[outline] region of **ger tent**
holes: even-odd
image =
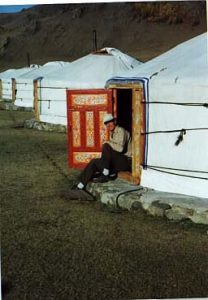
[[[15,105],[22,107],[29,107],[33,108],[34,96],[34,80],[40,80],[49,74],[58,72],[59,69],[70,64],[71,63],[59,61],[52,61],[54,62],[49,62],[40,67],[30,71],[17,77],[16,80],[16,96]]]
[[[27,67],[16,69],[10,69],[0,73],[0,87],[1,91],[0,96],[3,100],[14,100],[15,94],[14,79],[17,77],[27,73],[32,70],[37,68],[37,66],[35,65],[31,65],[31,67]]]
[[[54,74],[43,78],[38,84],[38,85],[39,117],[40,121],[49,123],[67,125],[66,95],[66,90],[69,89],[74,90],[95,89],[100,89],[104,88],[106,80],[111,77],[115,76],[124,71],[131,70],[142,63],[114,48],[105,48],[93,53],[85,56],[73,62],[68,66],[64,67]]]
[[[144,158],[141,167],[141,178],[140,185],[167,192],[179,193],[208,198],[208,86],[207,38],[207,33],[203,34],[183,43],[154,59],[146,63],[138,69],[125,73],[118,77],[114,77],[107,82],[107,86],[114,84],[122,86],[127,83],[132,84],[138,82],[143,85],[144,93],[145,118],[146,122],[144,131],[141,136],[145,137],[145,141]]]

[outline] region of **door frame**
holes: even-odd
[[[114,105],[113,110],[115,112],[117,111],[116,107],[117,99],[117,89],[132,89],[132,172],[120,172],[118,176],[135,184],[139,184],[141,180],[141,171],[144,158],[145,139],[145,135],[141,135],[145,130],[145,115],[144,96],[144,92],[142,84],[138,83],[133,84],[108,84],[108,88],[113,90]]]
[[[0,98],[1,100],[3,95],[2,94],[3,87],[2,89],[2,79],[0,79]]]

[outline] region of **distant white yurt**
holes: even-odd
[[[16,106],[25,107],[29,107],[33,108],[34,104],[34,80],[40,80],[40,81],[46,76],[51,73],[54,74],[59,71],[59,69],[65,66],[67,66],[71,63],[59,61],[52,61],[54,62],[49,62],[38,68],[36,68],[28,72],[17,77],[16,78],[16,95],[15,104]]]
[[[38,93],[39,120],[43,122],[66,125],[67,123],[66,94],[67,89],[73,90],[100,89],[104,88],[106,80],[111,77],[119,74],[122,72],[132,70],[141,64],[139,61],[129,56],[114,48],[105,48],[93,53],[85,56],[73,62],[68,66],[61,69],[55,73],[43,78],[38,84]]]
[[[15,100],[15,84],[14,79],[17,77],[27,73],[32,70],[37,68],[36,64],[35,66],[32,65],[31,67],[27,67],[16,69],[10,69],[0,73],[0,98],[7,101]]]
[[[207,50],[207,34],[205,33],[179,45],[162,55],[146,63],[139,68],[131,72],[127,72],[118,77],[114,77],[107,82],[107,87],[116,86],[118,89],[127,85],[129,86],[137,84],[142,87],[142,93],[139,106],[143,110],[134,112],[134,117],[143,120],[143,126],[138,127],[137,133],[133,132],[133,136],[134,144],[140,145],[140,150],[138,155],[138,148],[134,150],[135,155],[132,160],[138,163],[133,163],[134,171],[140,178],[140,185],[163,191],[184,194],[208,198],[208,73]],[[140,154],[140,158],[136,157]]]

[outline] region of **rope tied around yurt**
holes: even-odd
[[[55,90],[53,89],[58,90],[66,90],[69,88],[65,87],[56,87],[46,86],[37,87],[40,89],[52,89]]]
[[[150,167],[154,168],[157,168],[170,170],[179,171],[194,173],[201,173],[208,174],[208,171],[194,170],[183,169],[175,168],[165,167],[161,166],[149,165],[142,164],[143,167],[146,168],[152,168]]]
[[[141,135],[158,134],[167,133],[171,133],[180,132],[179,136],[177,138],[176,142],[174,143],[176,147],[177,146],[183,141],[184,137],[185,134],[186,136],[187,131],[191,131],[204,130],[208,130],[208,128],[181,128],[183,129],[169,130],[154,131],[146,132],[141,132]]]
[[[184,135],[186,135],[186,130],[184,129],[182,129],[175,143],[176,147],[177,146],[183,141]]]
[[[163,133],[171,133],[185,131],[185,132],[189,131],[204,130],[208,130],[208,128],[204,127],[206,128],[187,128],[172,130],[167,130],[153,131],[141,132],[141,135],[158,134]]]
[[[197,179],[208,180],[208,177],[204,177],[189,175],[176,173],[174,172],[169,172],[172,170],[175,171],[185,172],[192,173],[198,173],[207,174],[208,176],[208,172],[204,171],[194,170],[181,169],[175,168],[166,167],[158,166],[154,166],[150,165],[142,164],[142,167],[145,169],[149,169],[163,173],[179,176],[184,177],[193,178]],[[171,170],[170,171],[166,171],[169,170]]]
[[[201,106],[207,108],[208,108],[208,103],[204,102],[206,103],[199,103],[189,102],[191,103],[183,102],[180,103],[176,102],[172,102],[156,101],[142,101],[143,104],[161,104],[172,105],[187,106]]]
[[[157,72],[153,73],[150,77],[149,79],[150,79],[151,81],[152,77],[156,76],[161,72],[166,70],[168,68],[166,67],[163,68]]]

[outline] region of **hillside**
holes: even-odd
[[[197,35],[206,31],[206,1],[184,1],[182,2],[172,2],[140,3],[142,2],[128,3],[123,2],[117,3],[71,4],[47,5],[37,5],[29,9],[13,14],[0,14],[0,71],[14,67],[21,67],[26,65],[28,54],[30,58],[30,63],[36,63],[41,64],[53,60],[58,60],[71,61],[89,53],[94,50],[93,31],[96,30],[97,36],[97,47],[115,47],[143,61],[148,60],[166,51],[176,45]]]

